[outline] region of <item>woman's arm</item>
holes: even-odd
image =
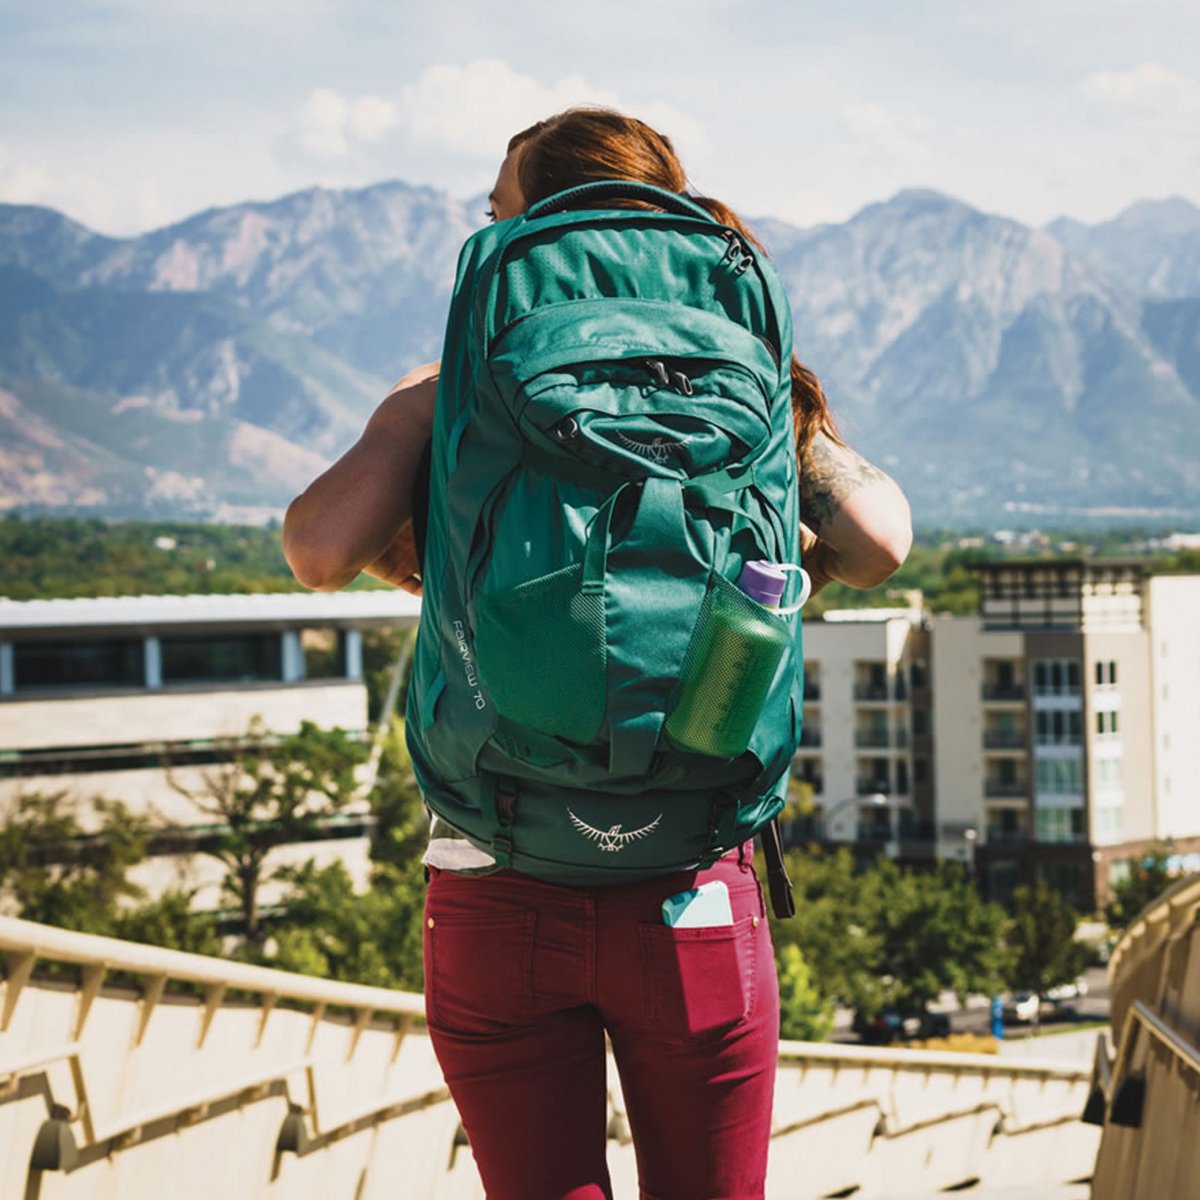
[[[285,515],[282,549],[295,576],[306,587],[322,591],[339,590],[364,571],[410,590],[420,589],[412,577],[417,568],[411,539],[412,489],[423,446],[432,433],[439,364],[434,362],[410,372],[394,386],[369,420],[357,443],[292,502]]]
[[[904,562],[912,543],[911,513],[905,496],[890,477],[849,448],[818,432],[800,465],[802,529],[802,558],[813,583],[814,593],[834,579],[857,588],[871,588],[885,581]]]

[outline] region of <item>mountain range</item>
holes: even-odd
[[[394,181],[356,190],[310,189],[278,200],[210,210],[128,240],[104,237],[49,209],[0,205],[0,509],[259,520],[271,514],[352,442],[389,382],[411,366],[438,357],[457,253],[484,205]],[[996,522],[1062,524],[1123,513],[1182,520],[1200,518],[1200,210],[1185,200],[1143,201],[1101,225],[1059,219],[1042,230],[988,214],[934,191],[909,189],[840,223],[803,229],[775,220],[750,221],[771,252],[793,305],[796,351],[821,377],[848,440],[893,474],[910,495],[917,523],[927,527]]]

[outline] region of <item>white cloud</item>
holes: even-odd
[[[395,105],[389,101],[373,96],[363,96],[351,105],[347,123],[350,134],[359,141],[370,143],[376,142],[386,135],[397,123],[398,117]]]
[[[871,102],[846,106],[839,115],[853,142],[853,148],[859,152],[908,160],[924,159],[929,156],[931,136],[934,130],[933,122],[924,114],[914,111],[903,112]]]
[[[1084,96],[1093,102],[1125,109],[1130,112],[1148,116],[1160,116],[1174,119],[1190,114],[1194,116],[1200,113],[1200,77],[1186,74],[1152,62],[1145,62],[1129,70],[1095,72],[1085,77],[1081,85]]]
[[[52,204],[56,190],[52,176],[42,164],[20,160],[9,147],[0,143],[0,197],[4,202],[16,204]]]
[[[427,68],[417,80],[403,89],[399,105],[401,123],[415,140],[466,155],[496,160],[514,133],[560,110],[579,104],[597,104],[631,112],[668,133],[684,157],[703,154],[705,142],[701,124],[668,104],[653,101],[629,106],[612,90],[591,84],[579,75],[568,76],[547,85],[528,75],[518,73],[500,58],[481,58],[462,66],[441,63]]]
[[[370,143],[378,141],[397,124],[396,105],[380,97],[367,95],[352,101],[333,89],[322,87],[314,90],[301,109],[298,134],[300,145],[311,155],[322,158],[343,157],[349,153],[353,142]]]

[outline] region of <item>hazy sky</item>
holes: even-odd
[[[1200,203],[1200,5],[1191,0],[589,0],[275,0],[0,0],[0,201],[48,204],[104,232],[131,234],[209,206],[272,197],[313,184],[355,186],[392,178],[438,185],[464,196],[487,190],[509,133],[570,103],[600,100],[644,117],[675,138],[695,185],[751,215],[776,215],[804,225],[841,218],[906,186],[932,186],[985,209],[1039,224],[1064,213],[1090,222],[1107,218],[1135,199],[1181,195]]]

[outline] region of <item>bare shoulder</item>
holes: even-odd
[[[829,523],[851,495],[868,485],[891,482],[888,475],[848,446],[834,441],[823,433],[818,433],[800,465],[800,484],[802,509],[806,523],[818,532]]]
[[[437,381],[440,374],[440,359],[412,369],[393,384],[389,392],[392,393],[423,384]]]

